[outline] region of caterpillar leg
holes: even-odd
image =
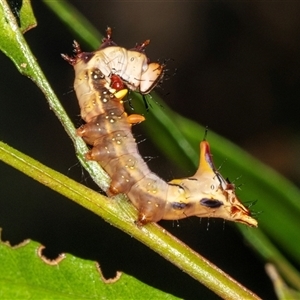
[[[138,124],[144,121],[145,121],[145,117],[141,115],[136,114],[132,114],[132,115],[127,116],[127,120],[129,124]]]

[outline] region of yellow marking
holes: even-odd
[[[114,94],[115,97],[121,100],[122,99],[123,99],[128,92],[128,90],[126,89],[122,89],[124,90],[121,90]]]

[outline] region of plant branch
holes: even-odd
[[[1,142],[0,143],[0,160],[1,160],[36,180],[70,199],[100,216],[109,223],[125,232],[143,243],[155,251],[192,277],[206,286],[222,297],[228,299],[259,299],[259,297],[241,285],[214,265],[155,223],[148,224],[142,227],[135,226],[135,221],[137,217],[137,213],[131,204],[120,197],[108,198],[45,166],[33,159]]]

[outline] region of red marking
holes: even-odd
[[[124,84],[121,78],[117,75],[111,75],[110,80],[111,78],[111,83],[110,85],[112,88],[117,90],[118,91],[124,89]]]

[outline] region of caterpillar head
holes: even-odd
[[[112,31],[109,26],[106,31],[107,37],[103,39],[103,42],[99,49],[96,53],[102,53],[103,57],[106,62],[106,66],[101,69],[105,72],[107,76],[113,77],[112,82],[117,90],[122,84],[120,80],[131,90],[140,92],[143,95],[150,93],[162,79],[164,75],[165,64],[151,63],[145,53],[145,49],[150,43],[149,39],[140,44],[136,44],[134,48],[127,50],[121,47],[119,47],[111,40]]]
[[[134,49],[130,50],[126,50],[120,47],[108,47],[102,50],[101,54],[105,55],[106,59],[109,61],[105,66],[101,68],[105,75],[113,78],[114,83],[118,81],[117,76],[120,79],[118,83],[119,85],[121,80],[130,90],[139,92],[143,95],[149,94],[157,85],[162,79],[164,75],[164,71],[165,65],[157,63],[149,63],[148,57],[142,52],[138,50]],[[112,57],[118,57],[118,60],[111,58]],[[122,64],[120,63],[122,60]]]
[[[158,63],[149,63],[146,71],[142,73],[140,81],[140,86],[139,90],[141,94],[146,95],[144,94],[149,94],[157,85],[162,79],[164,75],[164,65],[162,65]]]
[[[144,42],[140,44],[138,44],[133,48],[128,51],[130,59],[129,60],[129,65],[133,64],[131,68],[134,68],[134,64],[136,60],[135,58],[139,58],[139,60],[142,60],[142,68],[138,84],[138,88],[139,92],[143,95],[149,94],[157,85],[162,79],[164,75],[165,69],[165,64],[154,63],[150,63],[150,59],[145,55],[145,49],[150,43],[149,39]]]
[[[99,49],[93,52],[83,52],[78,43],[74,40],[74,52],[75,56],[69,56],[62,53],[62,57],[72,65],[73,65],[77,73],[84,69],[98,68],[103,74],[105,76],[111,79],[111,87],[117,90],[123,89],[125,86],[131,90],[140,92],[143,95],[149,94],[163,78],[165,71],[165,64],[154,63],[150,63],[148,58],[145,54],[145,48],[150,43],[149,39],[129,50],[118,46],[111,40],[112,31],[109,26],[107,29],[107,35]]]
[[[252,217],[250,212],[240,201],[237,197],[235,191],[235,186],[224,179],[220,173],[216,169],[213,162],[209,144],[207,141],[202,141],[200,145],[200,165],[195,175],[189,178],[172,180],[169,184],[177,186],[181,190],[182,200],[178,202],[171,203],[172,207],[185,217],[190,216],[222,218],[228,220],[242,223],[252,227],[257,227],[257,221]]]

